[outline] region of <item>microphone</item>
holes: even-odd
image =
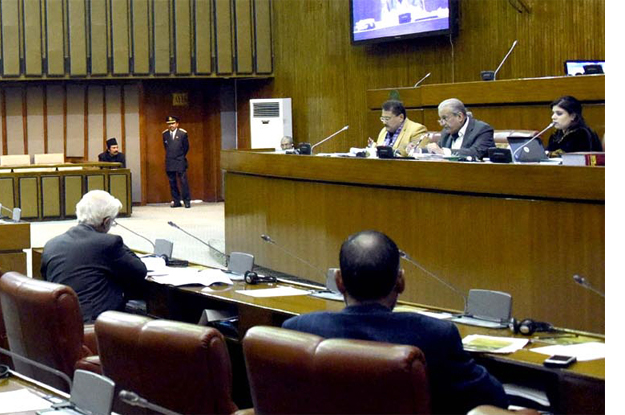
[[[326,272],[323,271],[310,263],[304,259],[276,243],[271,237],[265,234],[261,234],[261,238],[262,240],[275,246],[293,258],[294,258],[320,273],[326,278]],[[277,278],[278,281],[284,283],[301,285],[307,287],[317,289],[320,288],[311,284],[307,284],[302,282],[289,280],[290,279]]]
[[[415,88],[420,85],[423,81],[431,75],[431,71],[430,73],[426,74],[424,77],[414,84],[413,88]]]
[[[316,147],[322,144],[340,133],[348,129],[350,125],[346,125],[346,126],[327,137],[322,140],[319,142],[311,146],[311,154],[315,147]]]
[[[1,213],[2,208],[6,211],[11,212],[12,215],[11,218],[14,222],[19,222],[21,218],[21,209],[17,207],[13,208],[12,210],[0,204],[0,217],[2,216]]]
[[[576,273],[573,277],[574,281],[578,284],[587,289],[595,293],[603,298],[605,298],[605,293],[593,287],[584,277],[577,274]]]
[[[555,125],[555,122],[551,122],[548,126],[535,135],[529,140],[525,143],[516,149],[512,155],[513,160],[518,160],[515,155],[522,149],[527,147],[532,141],[540,136]]]
[[[67,374],[56,369],[50,367],[38,362],[15,353],[1,347],[0,348],[0,353],[4,354],[12,358],[28,364],[38,368],[44,371],[55,375],[59,377],[65,381],[69,387],[68,390],[72,390],[72,381]]]
[[[178,225],[171,221],[168,221],[167,224],[181,231],[191,237],[195,239],[210,248],[211,252],[215,252],[224,266],[226,265],[226,261],[225,261],[228,257],[225,253],[214,247],[209,243],[205,242],[196,236],[190,233],[183,229]]]
[[[409,262],[424,272],[429,276],[445,286],[449,289],[457,294],[462,297],[463,301],[463,314],[466,314],[467,310],[467,296],[460,290],[456,287],[437,276],[425,268],[420,264],[412,258],[405,252],[403,250],[399,250],[399,254],[401,258]]]
[[[496,80],[496,76],[498,72],[513,50],[516,46],[518,42],[519,41],[515,40],[512,45],[508,52],[495,71],[482,71],[481,74],[482,80],[486,81],[495,80]]]
[[[152,245],[153,249],[157,248],[156,247],[154,243],[151,240],[144,236],[139,234],[136,232],[122,225],[118,222],[115,220],[112,221],[113,226],[119,226],[124,229],[137,236],[147,241]]]
[[[164,415],[181,415],[180,413],[173,411],[156,404],[150,402],[144,398],[133,392],[126,390],[121,390],[118,395],[118,396],[123,402],[132,406],[135,406],[154,411]]]

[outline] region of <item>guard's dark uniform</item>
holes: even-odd
[[[181,195],[186,207],[190,207],[190,195],[186,171],[188,166],[186,155],[189,149],[188,134],[184,129],[178,128],[174,132],[173,137],[169,128],[162,132],[162,136],[166,154],[165,167],[169,181],[172,199],[175,206],[180,206]],[[179,193],[177,180],[180,179],[181,190],[182,194]]]

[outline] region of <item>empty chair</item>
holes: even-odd
[[[107,311],[98,316],[95,325],[103,371],[104,375],[113,380],[118,390],[125,389],[136,393],[151,402],[177,412],[187,414],[228,414],[238,410],[231,398],[232,375],[228,351],[223,337],[216,329],[166,320],[154,320],[147,317],[113,311]],[[122,413],[137,412],[116,401],[114,410]]]
[[[12,352],[61,371],[71,378],[75,369],[83,369],[100,373],[94,330],[84,327],[76,293],[68,286],[30,278],[15,272],[7,272],[0,277],[0,300],[9,347]],[[34,367],[26,363],[14,360],[13,365],[18,372],[65,391],[69,391],[68,386],[62,379],[55,375]]]
[[[274,327],[255,326],[248,331],[242,340],[255,414],[403,414],[430,413],[430,397],[424,356],[420,349],[410,346],[357,340],[337,339],[324,339],[318,336]]]

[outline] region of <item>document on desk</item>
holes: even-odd
[[[31,412],[39,410],[46,409],[51,407],[51,403],[32,392],[27,389],[19,389],[0,393],[0,414]]]
[[[533,352],[544,354],[549,356],[554,355],[575,356],[578,361],[585,361],[601,359],[605,359],[605,343],[599,342],[587,342],[589,343],[584,343],[569,345],[555,345],[535,348],[529,349]]]
[[[311,291],[298,289],[290,287],[279,287],[277,288],[258,289],[252,290],[236,290],[237,293],[254,297],[264,298],[271,297],[291,296],[304,295],[309,295]]]
[[[503,354],[512,353],[523,348],[528,343],[528,339],[507,337],[491,336],[473,334],[465,337],[462,341],[464,348],[464,350],[472,352],[503,353]]]
[[[197,268],[186,268],[166,267],[163,269],[167,272],[163,274],[156,274],[152,275],[148,274],[152,280],[158,283],[176,286],[191,285],[201,285],[208,286],[221,283],[222,284],[233,285],[233,283],[226,273],[219,269],[207,269],[201,270]]]

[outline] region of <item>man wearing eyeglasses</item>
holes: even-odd
[[[380,119],[384,126],[379,134],[376,142],[369,138],[368,143],[369,147],[374,145],[381,146],[391,146],[395,152],[397,152],[402,156],[407,156],[406,147],[410,142],[419,142],[419,147],[424,147],[427,143],[426,135],[427,131],[426,126],[412,121],[407,118],[405,108],[402,102],[395,100],[389,100],[384,103],[382,107],[382,114]]]
[[[475,119],[468,113],[463,103],[459,100],[455,98],[450,98],[440,103],[438,107],[439,123],[443,128],[440,141],[439,143],[431,143],[427,144],[427,148],[428,152],[432,153],[465,157],[470,157],[474,160],[481,159],[488,154],[488,148],[495,146],[494,137],[494,131],[492,127],[486,123]]]
[[[45,245],[42,257],[41,274],[45,280],[69,286],[77,293],[84,323],[92,323],[100,313],[109,310],[123,311],[128,296],[140,293],[142,283],[147,273],[146,265],[124,243],[120,236],[108,233],[122,205],[119,200],[102,190],[94,190],[85,194],[76,206],[78,224],[64,233],[49,240]]]

